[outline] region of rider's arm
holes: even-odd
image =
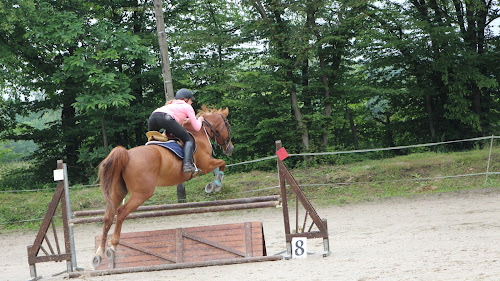
[[[203,117],[196,118],[196,116],[193,108],[189,105],[186,108],[187,117],[188,117],[192,126],[195,131],[199,131],[200,130],[202,125]]]

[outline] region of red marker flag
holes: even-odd
[[[289,157],[289,155],[283,146],[282,148],[277,151],[276,152],[277,156],[280,161],[282,161],[288,157]]]

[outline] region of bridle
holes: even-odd
[[[218,146],[222,148],[225,152],[229,147],[229,143],[231,142],[231,127],[227,119],[224,115],[220,114],[224,121],[225,128],[227,129],[228,133],[228,139],[226,140],[221,136],[219,132],[216,131],[213,127],[207,120],[203,120],[203,124],[209,128],[213,135],[209,136],[210,141],[211,140]],[[217,140],[219,140],[224,143],[225,149],[221,147],[221,146]],[[208,131],[207,134],[208,136]]]

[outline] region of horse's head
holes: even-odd
[[[206,106],[202,106],[203,110],[200,114],[204,117],[204,124],[211,139],[221,147],[226,155],[230,156],[234,152],[234,147],[231,140],[231,127],[228,121],[227,117],[229,112],[228,108],[215,110],[208,110]]]

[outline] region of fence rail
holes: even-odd
[[[408,181],[420,181],[468,177],[479,176],[484,176],[486,182],[489,175],[499,175],[500,172],[493,172],[489,171],[490,167],[492,149],[493,143],[495,139],[500,139],[500,136],[496,136],[492,135],[492,136],[440,142],[402,146],[371,149],[367,149],[344,151],[309,153],[288,154],[291,157],[316,156],[336,155],[343,154],[361,153],[405,149],[427,147],[464,142],[487,140],[491,140],[489,147],[489,153],[485,172],[481,173],[477,173],[453,175],[433,177],[419,178],[400,179],[372,182],[340,182],[320,184],[305,184],[300,186],[306,187],[323,186],[341,186],[357,184],[376,183],[401,182]],[[276,155],[267,157],[228,165],[226,167],[242,165],[264,161],[276,159]],[[23,193],[30,192],[53,191],[54,187],[49,189],[17,190],[0,191],[0,193]],[[279,188],[279,186],[270,186],[248,191],[240,192],[238,193],[250,193],[262,191]],[[0,223],[0,225],[7,225],[19,223],[23,223],[41,220],[43,218],[37,218],[5,223]],[[95,184],[93,185],[88,185],[70,186],[69,189],[76,189],[96,187],[100,185]]]

